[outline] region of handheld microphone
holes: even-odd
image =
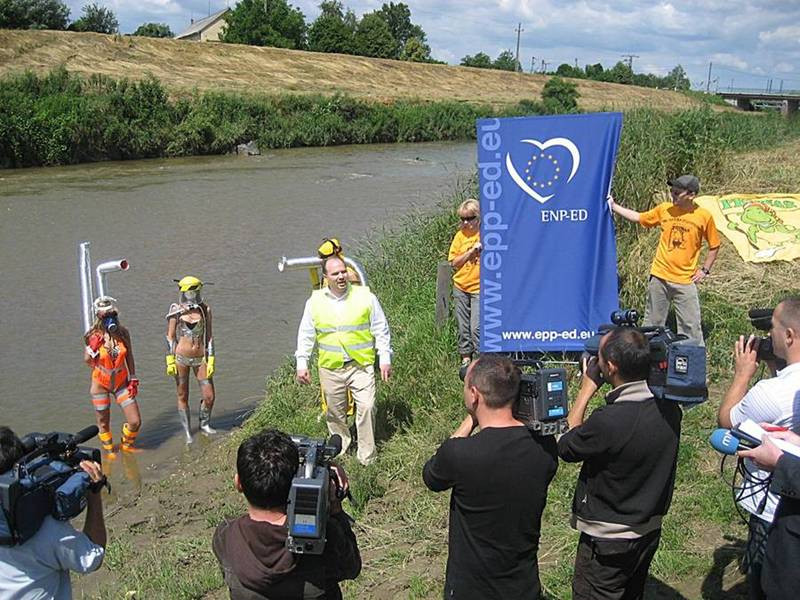
[[[735,455],[739,449],[753,449],[757,444],[754,445],[750,440],[737,437],[731,430],[719,428],[713,431],[708,441],[714,449],[723,454],[730,455]]]

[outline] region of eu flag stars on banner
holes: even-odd
[[[621,113],[599,113],[591,114],[478,120],[478,165],[482,217],[481,236],[484,247],[481,260],[481,351],[488,352],[582,350],[584,343],[618,306],[616,251],[613,221],[606,205],[622,123]]]

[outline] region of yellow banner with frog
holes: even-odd
[[[800,194],[772,194],[732,194],[721,196],[703,196],[696,198],[695,203],[711,212],[718,230],[732,242],[742,259],[749,262],[765,262],[781,260],[792,260],[800,257]]]

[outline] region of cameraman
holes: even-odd
[[[72,599],[71,585],[69,571],[88,573],[97,570],[102,563],[107,538],[99,487],[97,492],[87,492],[88,506],[83,531],[79,532],[68,522],[59,521],[48,515],[35,535],[22,544],[15,546],[0,546],[0,587],[4,599],[23,599],[27,598],[65,600]],[[8,427],[0,427],[0,473],[8,472],[25,453],[22,442]],[[80,465],[94,483],[105,480],[100,465],[90,461],[82,461]]]
[[[213,537],[213,551],[220,563],[232,600],[281,599],[338,599],[342,597],[338,582],[357,577],[361,569],[361,560],[355,537],[351,529],[348,516],[342,511],[341,503],[336,497],[333,482],[325,548],[322,555],[294,554],[287,549],[287,503],[293,479],[298,469],[299,459],[298,449],[289,436],[277,430],[271,429],[250,437],[239,446],[234,484],[237,490],[245,496],[248,506],[247,514],[219,525]],[[347,480],[343,470],[334,467],[342,489],[347,489]]]
[[[583,462],[574,494],[572,524],[581,533],[577,550],[572,588],[574,600],[627,599],[641,598],[650,564],[659,544],[663,517],[670,506],[675,476],[682,414],[678,403],[654,398],[646,382],[650,368],[649,342],[639,330],[632,328],[615,328],[601,339],[598,355],[585,362],[581,387],[568,417],[570,429],[558,441],[558,454],[567,462]],[[589,400],[604,381],[610,383],[613,388],[605,398],[607,405],[598,408],[584,421]]]
[[[538,436],[513,417],[513,407],[520,393],[520,370],[507,358],[484,354],[471,363],[464,379],[464,401],[468,415],[449,440],[444,442],[423,468],[423,481],[432,492],[452,489],[449,522],[449,548],[444,597],[453,600],[476,599],[536,599],[541,596],[537,557],[541,518],[546,503],[548,486],[557,470],[555,442],[552,436]],[[478,426],[481,432],[470,436]]]
[[[787,366],[776,373],[773,365],[769,365],[775,377],[761,380],[748,390],[750,381],[758,369],[756,339],[752,334],[746,342],[742,335],[734,344],[735,363],[733,380],[726,393],[718,412],[719,426],[725,428],[734,428],[747,419],[781,426],[792,427],[797,424],[796,399],[800,385],[800,298],[785,298],[775,309],[772,316],[770,335],[775,356],[786,361]],[[768,531],[773,520],[778,498],[767,490],[769,473],[753,467],[751,461],[745,461],[747,473],[741,495],[740,505],[751,514],[748,526],[748,538],[742,569],[747,573],[750,598],[764,598],[760,583],[760,574]]]
[[[770,437],[780,439],[800,447],[800,436],[790,431],[768,433],[760,445],[753,449],[739,452],[740,456],[751,458],[761,468],[773,472],[770,489],[781,497],[768,538],[761,577],[761,584],[768,600],[794,600],[797,596],[797,565],[800,565],[800,537],[797,533],[800,529],[800,458],[784,452],[771,442]]]

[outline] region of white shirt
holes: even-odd
[[[14,546],[0,546],[0,596],[5,600],[72,600],[72,595],[69,571],[88,573],[97,570],[102,563],[104,555],[103,547],[95,544],[83,533],[78,531],[68,522],[61,522],[47,515],[37,533],[22,545]]]
[[[762,380],[752,387],[740,402],[733,407],[730,412],[731,426],[735,427],[749,418],[757,423],[765,422],[784,427],[791,428],[800,422],[800,363],[793,363],[778,371],[775,377]],[[772,522],[778,501],[777,495],[766,492],[766,487],[758,482],[768,477],[771,473],[757,468],[748,458],[745,462],[747,469],[754,474],[745,481],[742,500],[740,504],[744,509],[768,522]],[[757,512],[766,493],[767,499],[762,513]],[[752,489],[765,488],[751,497]]]
[[[371,299],[370,322],[370,332],[374,338],[376,350],[382,365],[390,364],[392,355],[390,333],[387,319],[381,306],[375,295],[370,293]],[[297,371],[306,370],[308,366],[308,362],[316,341],[316,332],[311,313],[311,297],[306,302],[297,337],[297,348],[295,355],[297,362]],[[328,304],[328,309],[336,313],[341,313],[344,309],[344,303],[350,292],[351,284],[348,284],[347,292],[339,298],[333,294],[328,287],[324,288],[324,296]],[[344,351],[345,363],[350,357]]]

